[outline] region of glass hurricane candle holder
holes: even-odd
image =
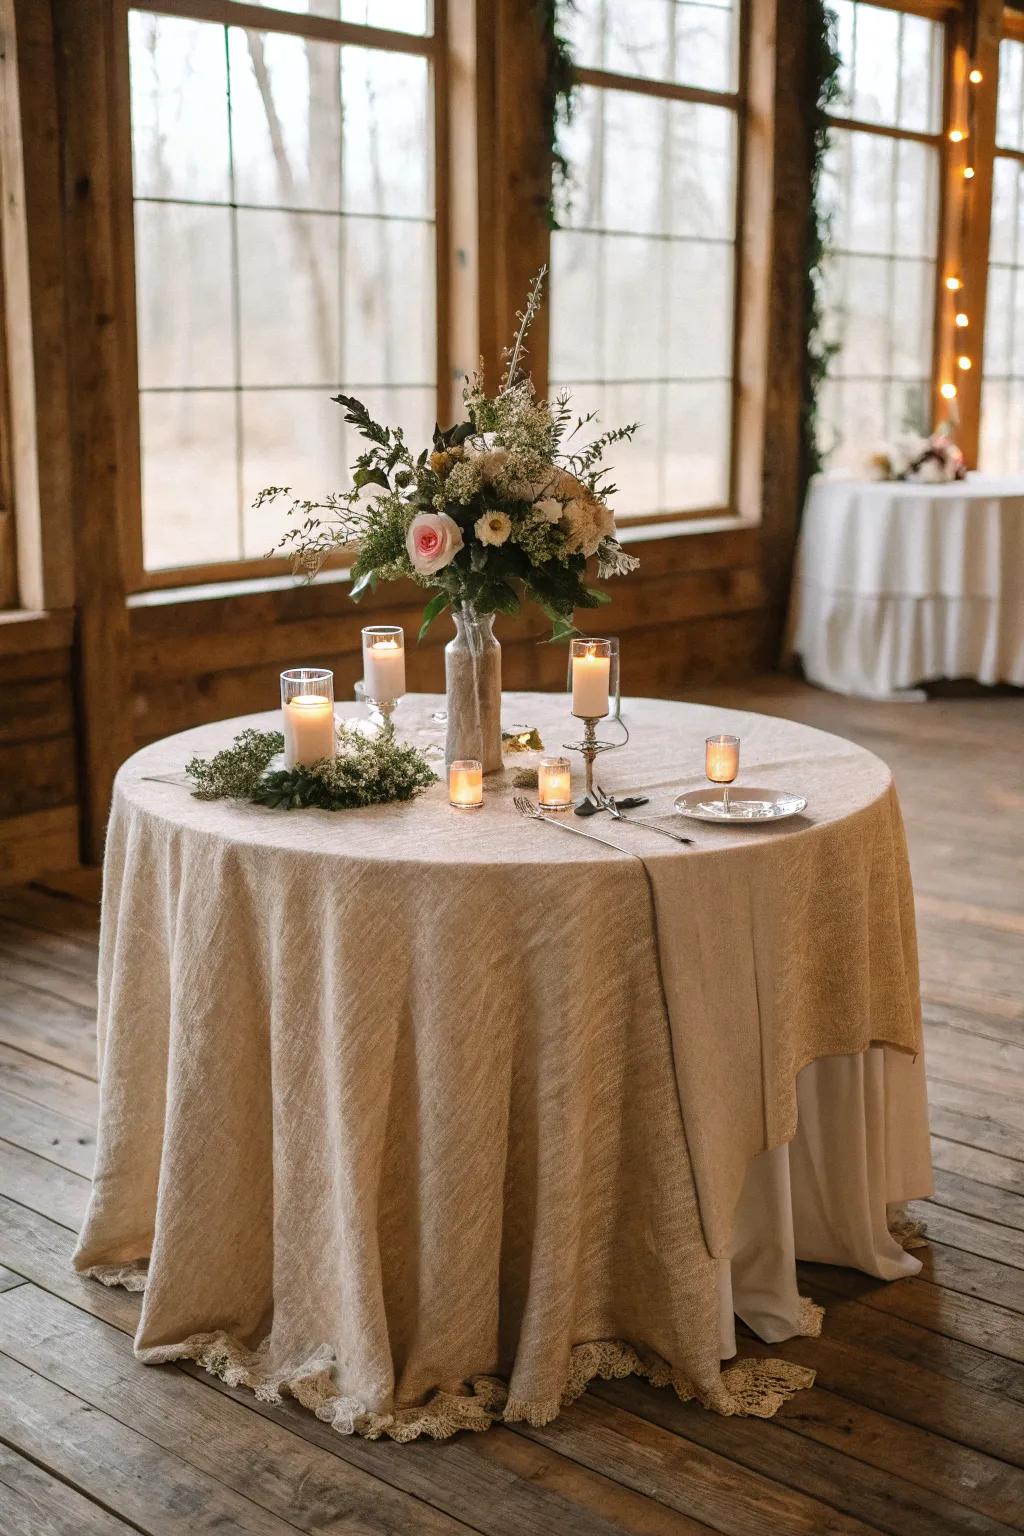
[[[618,637],[608,637],[603,643],[609,647],[609,703],[607,713],[608,718],[617,721],[621,719],[621,684],[620,661],[620,643]],[[571,696],[573,692],[573,657],[570,652],[567,665],[566,691]],[[573,708],[572,713],[577,713]]]
[[[281,695],[286,768],[311,765],[320,760],[334,757],[336,748],[334,706],[333,671],[321,668],[294,668],[281,673]]]
[[[705,749],[705,775],[710,782],[724,785],[722,805],[727,809],[730,805],[729,786],[738,776],[740,739],[734,735],[720,734],[706,738]]]
[[[481,761],[460,759],[451,763],[449,771],[449,802],[452,807],[460,809],[479,808],[483,802],[483,774]]]
[[[572,806],[571,783],[571,766],[568,758],[560,756],[541,757],[538,767],[538,802],[541,808],[552,810],[568,809]]]
[[[363,681],[365,698],[378,707],[386,717],[390,714],[398,700],[404,695],[406,687],[404,633],[399,626],[372,626],[362,629]]]
[[[611,642],[606,639],[579,638],[571,640],[571,664],[572,714],[578,718],[589,719],[603,718],[608,714],[611,659]]]

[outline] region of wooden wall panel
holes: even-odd
[[[333,668],[337,697],[349,699],[362,672],[360,631],[364,624],[381,621],[403,625],[409,646],[407,670],[410,690],[441,691],[444,685],[443,647],[453,630],[449,616],[438,618],[421,647],[415,644],[425,594],[410,583],[381,590],[370,604],[353,605],[342,582],[328,580],[275,591],[197,601],[183,614],[181,605],[163,601],[136,604],[131,611],[133,721],[137,745],[206,721],[277,707],[279,671],[290,665],[319,664]],[[754,656],[759,657],[764,598],[756,530],[738,530],[638,543],[641,571],[609,584],[613,603],[592,615],[593,631],[620,635],[623,646],[623,685],[625,692],[675,693],[689,681],[708,681],[721,674],[706,664],[711,648],[699,633],[720,634],[720,619],[741,616],[748,657],[731,642],[724,663],[727,676],[747,676]],[[566,647],[543,644],[550,628],[540,611],[529,610],[514,618],[499,616],[495,628],[503,646],[505,687],[555,689],[565,686]]]
[[[78,789],[74,711],[70,614],[61,619],[15,622],[0,627],[0,885],[25,880],[78,863]],[[22,649],[15,650],[11,639],[16,633]]]

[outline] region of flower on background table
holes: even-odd
[[[904,434],[875,448],[868,456],[864,467],[867,478],[876,481],[898,481],[927,484],[951,483],[966,477],[966,465],[962,451],[949,434],[949,428],[939,427],[930,437],[919,434]]]

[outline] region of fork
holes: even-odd
[[[604,792],[600,787],[595,785],[595,793],[599,802],[609,813],[615,821],[638,825],[667,837],[677,843],[690,846],[694,845],[694,839],[675,832],[647,820],[637,820],[624,816],[617,805],[614,797]]]
[[[621,853],[627,852],[615,843],[579,827],[572,823],[546,815],[526,797],[517,795],[513,797],[513,804],[518,814],[531,819],[538,820],[571,833],[602,844]]]

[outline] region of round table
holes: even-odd
[[[967,677],[988,684],[1005,682],[1024,686],[1024,476],[993,478],[971,473],[964,481],[938,485],[817,478],[810,487],[802,521],[786,650],[800,655],[808,679],[834,691],[871,698],[890,698],[928,680]]]
[[[487,780],[480,811],[452,810],[440,783],[413,802],[335,813],[197,801],[179,779],[188,757],[218,751],[244,726],[275,727],[274,713],[199,728],[139,751],[117,775],[105,862],[99,980],[100,1117],[94,1185],[75,1265],[100,1280],[145,1290],[135,1352],[148,1363],[189,1357],[270,1399],[289,1392],[340,1431],[407,1439],[518,1419],[545,1423],[595,1375],[644,1374],[725,1413],[770,1413],[813,1373],[777,1360],[719,1365],[735,1353],[734,1311],[770,1341],[819,1330],[821,1312],[796,1291],[795,1258],[852,1264],[888,1279],[919,1267],[887,1231],[886,1205],[931,1192],[912,902],[899,809],[888,768],[852,743],[783,720],[649,700],[626,701],[630,747],[601,757],[599,778],[610,789],[644,788],[650,816],[671,818],[674,794],[702,783],[704,735],[724,729],[742,737],[741,780],[806,794],[806,814],[764,829],[689,824],[696,846],[685,849],[644,827],[565,818],[607,839],[608,847],[517,816],[510,781],[522,758]],[[549,750],[576,734],[563,695],[505,695],[503,719],[538,726]],[[408,696],[395,714],[400,734],[436,751],[438,698]]]

